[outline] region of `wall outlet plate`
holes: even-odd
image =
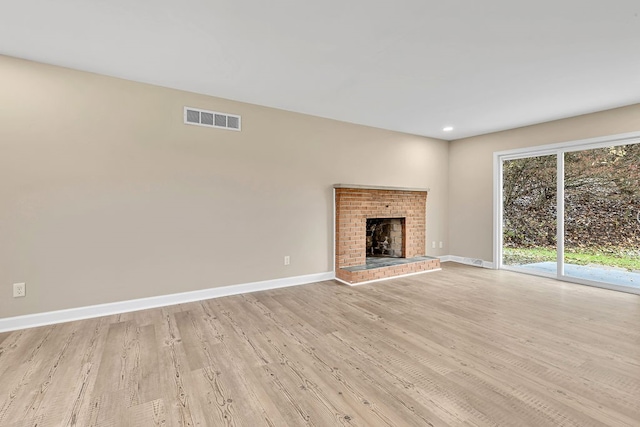
[[[16,298],[21,297],[25,297],[26,295],[26,283],[17,283],[13,284],[13,297]]]
[[[284,265],[290,265],[290,256],[284,256]]]

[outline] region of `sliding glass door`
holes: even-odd
[[[517,269],[531,271],[546,275],[557,275],[557,217],[556,213],[557,199],[557,154],[505,160],[503,164],[503,239],[502,264]]]
[[[640,143],[565,152],[564,160],[564,275],[573,278],[622,286],[640,288]]]
[[[640,144],[637,139],[625,142],[609,143],[571,144],[567,146],[544,150],[496,153],[497,187],[496,243],[498,267],[586,284],[640,293]]]

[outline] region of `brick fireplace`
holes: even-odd
[[[335,261],[336,277],[341,281],[351,284],[427,271],[441,268],[439,259],[425,256],[427,189],[419,189],[384,187],[372,187],[336,184],[335,189],[336,223],[336,257]]]

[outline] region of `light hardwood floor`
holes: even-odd
[[[443,271],[356,287],[329,282],[263,292],[0,334],[0,426],[151,426],[304,426],[431,426],[469,425],[550,426],[640,425],[640,297],[512,273],[444,263]]]

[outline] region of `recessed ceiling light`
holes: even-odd
[[[445,127],[444,126],[443,131],[448,132],[453,130],[453,127],[451,126],[446,126],[448,127]]]

